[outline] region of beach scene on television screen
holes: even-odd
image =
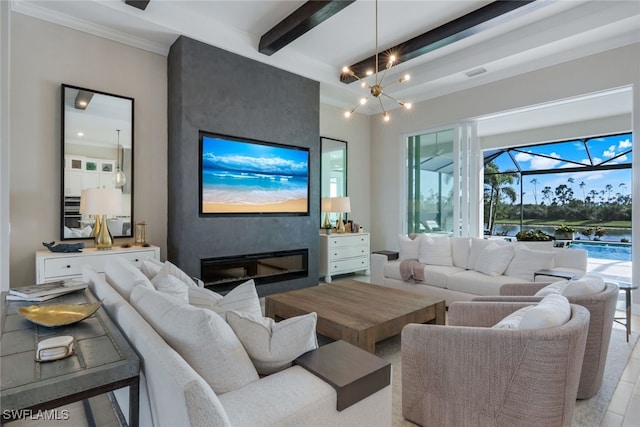
[[[308,151],[300,149],[204,136],[202,140],[202,213],[308,213]]]

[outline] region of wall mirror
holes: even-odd
[[[68,85],[62,84],[62,143],[61,240],[90,238],[97,212],[93,212],[81,197],[83,189],[104,188],[120,190],[117,211],[109,212],[107,219],[108,228],[113,237],[132,237],[133,201],[133,124],[134,99],[126,97]]]
[[[321,198],[324,199],[332,197],[343,197],[347,196],[347,142],[340,140],[325,137],[321,137]],[[321,200],[321,222],[320,227],[322,228],[325,221],[325,214],[328,214],[329,221],[335,228],[339,213],[328,210]],[[346,220],[346,213],[343,219]]]

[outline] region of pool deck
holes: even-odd
[[[632,274],[632,261],[621,261],[604,259],[594,258],[587,258],[587,272],[597,274],[609,279],[630,282]]]

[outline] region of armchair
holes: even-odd
[[[545,329],[492,329],[491,326],[518,309],[531,304],[521,303],[455,302],[449,308],[449,326],[409,324],[403,329],[401,341],[402,355],[402,405],[404,418],[421,425],[528,426],[571,426],[589,320],[589,312],[583,307],[571,304],[571,319],[562,326]]]
[[[567,297],[570,303],[586,307],[590,313],[590,320],[580,381],[577,397],[579,399],[587,399],[596,394],[601,387],[614,318],[619,289],[615,284],[607,283],[604,290],[596,294]],[[473,301],[532,302],[539,302],[543,297],[532,296],[549,283],[518,283],[516,284],[505,284],[500,289],[500,297],[478,297]]]

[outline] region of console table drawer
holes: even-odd
[[[86,248],[82,252],[64,253],[54,253],[47,251],[38,251],[36,254],[36,283],[44,283],[58,280],[78,278],[82,276],[82,269],[87,264],[99,273],[104,273],[105,264],[108,258],[117,256],[121,257],[133,263],[136,267],[140,267],[141,263],[146,259],[151,259],[160,260],[159,248],[154,246],[148,247],[134,247],[120,248],[114,247],[112,250],[100,251],[93,248]]]
[[[330,272],[334,274],[344,272],[350,272],[362,270],[365,270],[369,268],[369,257],[362,257],[360,258],[353,258],[345,260],[335,261],[330,263]]]
[[[369,235],[357,233],[358,234],[346,234],[334,236],[328,238],[328,247],[331,248],[343,247],[364,245],[368,247],[369,245]]]
[[[368,246],[351,246],[349,247],[337,247],[329,249],[329,254],[330,260],[338,260],[346,258],[359,257],[364,256],[368,254]]]

